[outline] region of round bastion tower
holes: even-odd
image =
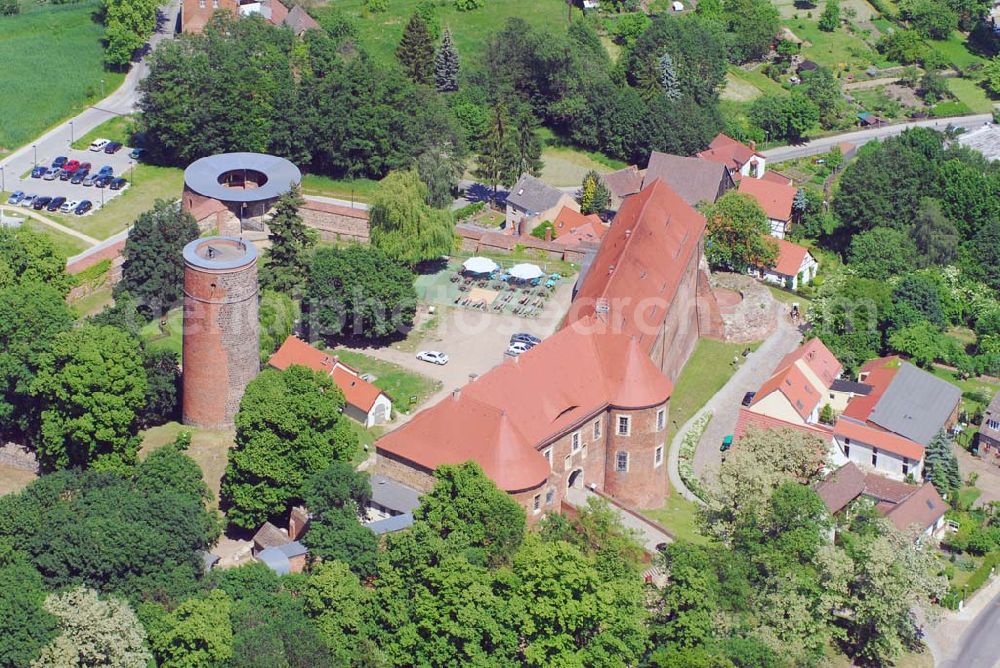
[[[182,411],[184,424],[216,429],[231,427],[246,386],[259,372],[259,342],[257,249],[251,242],[233,237],[208,237],[194,240],[182,249],[185,263],[183,329],[183,388]]]

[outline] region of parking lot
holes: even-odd
[[[27,195],[54,197],[65,197],[67,201],[78,201],[89,200],[93,205],[89,215],[119,195],[128,185],[120,190],[113,190],[108,187],[100,188],[78,184],[71,184],[70,180],[31,178],[30,171],[26,174],[16,175],[6,174],[5,183],[7,193],[12,193],[21,190]],[[38,155],[36,164],[40,166],[50,166],[57,157],[63,156],[81,163],[91,162],[90,174],[95,174],[104,166],[110,166],[115,177],[121,176],[130,181],[131,167],[135,162],[130,156],[131,147],[123,147],[114,154],[85,150],[75,150],[67,146],[66,151],[55,155]]]

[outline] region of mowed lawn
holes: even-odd
[[[977,82],[968,79],[958,78],[948,78],[947,85],[951,93],[956,97],[958,101],[963,103],[976,113],[989,113],[993,110],[994,104],[981,85]]]
[[[0,16],[0,148],[0,157],[29,142],[49,128],[75,114],[100,97],[102,78],[106,94],[112,92],[122,82],[123,74],[105,71],[103,64],[103,49],[101,41],[105,29],[91,18],[98,6],[97,2],[89,1],[76,4],[42,6],[32,11],[30,2],[21,2],[27,13],[12,17]]]
[[[377,359],[359,352],[338,348],[332,352],[346,364],[362,373],[367,373],[377,377],[372,383],[392,397],[394,410],[409,412],[413,407],[419,406],[442,386],[441,382],[407,370],[397,364]]]
[[[449,28],[452,32],[462,64],[466,67],[479,61],[485,49],[488,36],[502,29],[508,18],[522,18],[532,27],[550,29],[554,32],[563,33],[568,25],[567,6],[563,0],[501,0],[488,2],[484,7],[466,12],[458,11],[452,2],[436,3],[436,15],[441,26]],[[342,0],[314,11],[319,18],[326,11],[340,10],[357,18],[360,30],[359,41],[371,55],[383,61],[392,60],[406,24],[420,0],[394,0],[388,3],[388,11],[372,14],[364,8],[365,0]],[[580,20],[582,15],[579,9],[573,8],[574,19]]]
[[[202,471],[204,480],[212,492],[213,496],[212,507],[218,507],[220,486],[228,461],[228,451],[234,442],[234,432],[229,430],[211,430],[188,426],[175,422],[171,422],[164,425],[148,429],[140,433],[142,444],[139,454],[140,458],[145,458],[151,451],[174,442],[178,434],[184,431],[190,432],[192,436],[191,444],[186,453],[196,461]]]

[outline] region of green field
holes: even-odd
[[[451,30],[463,65],[467,68],[482,56],[489,35],[501,30],[507,19],[515,17],[523,19],[532,27],[551,29],[562,34],[568,25],[567,4],[561,0],[501,0],[476,10],[464,12],[458,11],[452,2],[436,2],[436,16],[442,28],[446,27]],[[343,0],[330,5],[330,9],[319,8],[313,11],[320,20],[325,11],[337,9],[357,18],[360,30],[359,41],[373,56],[384,61],[394,60],[394,53],[406,24],[420,0],[394,0],[388,4],[388,12],[372,14],[364,8],[365,0]],[[574,19],[579,20],[582,15],[579,9],[573,8]]]
[[[964,104],[975,113],[988,113],[992,112],[994,103],[988,96],[985,90],[976,82],[968,79],[958,78],[949,78],[947,81],[948,88],[958,101]]]
[[[303,174],[301,185],[304,194],[330,197],[359,202],[368,202],[376,191],[379,181],[364,178],[336,180],[326,176],[313,174]]]
[[[92,130],[76,140],[71,147],[80,150],[87,149],[94,140],[100,138],[118,142],[129,146],[134,126],[134,120],[132,116],[116,116],[102,123]]]
[[[653,510],[644,510],[642,514],[647,516],[660,524],[670,532],[676,539],[683,540],[698,544],[708,544],[709,540],[700,530],[699,506],[695,503],[687,500],[676,491],[672,491],[662,508]]]
[[[77,255],[90,247],[87,243],[82,240],[59,231],[48,226],[34,219],[26,218],[24,225],[34,231],[49,237],[53,244],[57,253],[68,258]]]
[[[103,208],[88,216],[47,214],[60,223],[99,240],[105,239],[127,228],[137,219],[140,214],[152,208],[156,199],[179,199],[183,186],[183,171],[177,168],[161,167],[141,163],[136,165],[133,172],[131,185]],[[95,189],[90,198],[96,203],[100,203],[101,193],[99,189]],[[127,179],[129,174],[122,173]]]
[[[158,350],[166,350],[182,355],[183,311],[180,307],[170,311],[165,318],[166,322],[165,326],[161,329],[159,320],[155,320],[148,323],[140,330],[140,337],[150,348]]]
[[[970,51],[967,47],[966,38],[960,33],[956,31],[951,34],[948,40],[927,40],[927,44],[942,55],[946,61],[958,68],[963,69],[973,65],[987,63],[986,59]]]
[[[853,71],[863,70],[873,64],[882,68],[891,64],[886,60],[859,37],[842,28],[834,32],[825,32],[818,29],[818,21],[819,11],[814,11],[814,19],[800,18],[783,22],[801,39],[810,43],[801,50],[804,57],[817,63],[835,70],[846,68]]]
[[[10,152],[99,99],[103,78],[105,92],[109,93],[119,86],[124,74],[105,71],[103,67],[102,27],[92,19],[99,3],[89,1],[76,4],[43,6],[31,11],[31,2],[22,2],[26,13],[17,16],[0,18],[0,91],[0,157]]]
[[[333,351],[343,362],[361,372],[376,375],[375,385],[392,397],[394,409],[403,412],[408,412],[415,407],[420,405],[442,386],[440,382],[425,376],[407,370],[393,363],[377,359],[359,352],[339,348]]]

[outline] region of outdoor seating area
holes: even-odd
[[[422,293],[423,298],[452,306],[498,314],[507,313],[523,317],[536,317],[542,313],[547,302],[563,279],[562,275],[556,272],[548,273],[536,264],[528,263],[517,263],[505,268],[492,259],[481,257],[472,257],[461,263],[450,263],[446,271],[418,281],[418,288]],[[447,282],[442,285],[442,278]]]

